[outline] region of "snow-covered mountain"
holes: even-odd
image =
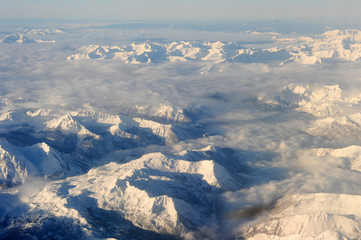
[[[33,37],[38,36],[43,36],[64,33],[62,30],[53,28],[45,28],[41,29],[24,29],[23,31],[10,34],[6,35],[0,39],[0,43],[23,43],[21,44],[28,43],[35,43],[33,42],[40,43],[55,43],[55,40],[53,40],[33,39]]]
[[[282,93],[277,99],[277,104],[292,107],[298,111],[308,113],[314,116],[315,118],[310,124],[309,128],[306,130],[309,135],[320,136],[331,139],[345,140],[346,142],[350,141],[357,142],[360,138],[361,129],[360,96],[353,94],[350,98],[345,94],[343,89],[338,85],[328,85],[320,87],[301,86],[301,85],[290,84],[282,89]]]
[[[157,105],[137,105],[132,109],[128,112],[131,114],[137,116],[144,117],[160,121],[169,122],[186,122],[190,121],[183,109],[177,106],[172,105],[168,104],[161,104]]]
[[[246,175],[254,168],[250,154],[257,158],[257,153],[245,153],[210,145],[197,149],[188,141],[189,148],[181,141],[206,137],[192,131],[192,118],[187,117],[186,110],[168,103],[150,106],[135,105],[126,115],[103,112],[90,107],[78,110],[68,110],[62,107],[33,109],[15,107],[14,101],[4,100],[0,121],[0,159],[0,181],[4,202],[10,207],[0,206],[1,238],[10,239],[31,235],[38,236],[51,232],[61,238],[92,238],[193,239],[203,236],[202,227],[214,224],[228,228],[228,218],[222,219],[222,208],[228,204],[224,196],[240,191],[258,177]],[[253,239],[357,239],[361,234],[360,217],[357,212],[359,195],[331,193],[290,193],[286,191],[274,202],[252,206],[243,208],[231,215],[243,223],[225,235]],[[280,95],[269,99],[258,98],[258,103],[274,105],[273,111],[291,110],[297,113],[309,114],[307,129],[302,129],[307,136],[323,137],[347,143],[351,140],[358,141],[361,132],[360,101],[358,95],[349,96],[347,91],[338,85],[315,86],[290,84],[280,89]],[[360,173],[361,166],[361,149],[357,144],[339,148],[326,148],[298,149],[294,155],[302,161],[316,161],[332,166],[336,170]],[[28,184],[39,184],[38,189],[28,194],[21,189]],[[11,203],[12,198],[21,199],[21,203]],[[217,233],[208,239],[218,239]],[[174,152],[181,146],[182,151]],[[296,166],[298,162],[289,164]]]
[[[116,59],[126,63],[136,64],[145,63],[177,62],[200,61],[215,63],[226,62],[259,62],[282,61],[291,57],[291,56],[286,50],[277,48],[265,49],[246,49],[238,44],[237,43],[205,42],[173,42],[168,44],[154,43],[150,43],[146,42],[137,44],[133,43],[128,45],[120,46],[110,46],[92,45],[81,47],[78,52],[66,58],[69,60],[94,59]]]
[[[290,84],[282,89],[282,93],[278,99],[281,103],[284,103],[290,106],[294,106],[299,111],[309,113],[317,117],[321,117],[336,116],[346,112],[353,106],[358,104],[360,100],[358,96],[350,98],[346,97],[343,93],[343,89],[338,85],[331,85],[313,88],[311,90],[310,86],[303,86],[294,84]]]
[[[0,149],[1,166],[0,173],[0,184],[6,187],[14,185],[22,184],[37,177],[42,178],[59,178],[68,175],[69,169],[65,160],[61,153],[43,142],[27,147],[19,147],[13,146],[6,142],[2,142]]]
[[[158,122],[137,117],[104,113],[91,110],[72,111],[65,114],[47,109],[29,110],[20,109],[5,112],[0,115],[0,124],[1,128],[0,137],[5,141],[2,145],[2,160],[5,161],[2,168],[2,183],[13,185],[24,183],[29,177],[46,176],[60,174],[64,169],[64,175],[91,168],[92,164],[89,160],[99,158],[108,153],[118,149],[130,149],[151,144],[171,144],[191,136],[187,132],[173,124]],[[156,115],[159,117],[164,117],[168,119],[175,116]],[[158,113],[164,113],[163,109],[159,109]],[[171,110],[176,108],[168,106]],[[166,108],[165,113],[170,110]],[[40,153],[42,148],[44,153]],[[70,171],[65,170],[70,167]]]
[[[48,35],[59,34],[66,33],[63,30],[55,28],[35,28],[31,29],[24,29],[23,32],[24,34],[29,35],[41,35],[43,36]]]
[[[94,169],[83,175],[56,182],[45,186],[44,190],[26,200],[35,204],[29,213],[31,218],[36,218],[39,212],[46,212],[58,217],[70,217],[75,221],[79,222],[85,235],[96,236],[103,233],[102,224],[97,226],[97,222],[109,217],[105,213],[110,212],[119,219],[111,219],[111,225],[107,229],[113,228],[113,230],[105,233],[119,237],[123,235],[116,226],[126,226],[129,221],[133,226],[158,233],[173,236],[179,236],[190,231],[196,227],[202,225],[211,215],[215,210],[212,206],[216,193],[237,188],[239,183],[228,174],[225,168],[211,160],[190,161],[177,157],[168,156],[161,153],[151,153],[123,164],[113,162]],[[64,188],[60,186],[70,186]],[[106,224],[110,223],[108,219]]]
[[[7,35],[0,39],[0,43],[19,43],[23,44],[30,43],[55,43],[55,40],[49,40],[33,39],[28,37],[24,34],[20,33],[17,33],[13,34]]]
[[[360,217],[358,210],[360,194],[346,194],[342,192],[343,187],[338,188],[338,177],[349,176],[358,180],[360,169],[360,148],[359,144],[361,131],[360,102],[359,95],[349,93],[353,92],[336,85],[315,86],[291,84],[281,89],[280,95],[272,99],[259,99],[265,105],[270,105],[269,109],[289,109],[308,114],[307,124],[303,130],[308,136],[316,137],[313,139],[323,139],[316,144],[333,146],[307,149],[297,149],[288,164],[292,165],[294,173],[287,181],[303,181],[297,186],[301,189],[288,192],[288,185],[284,183],[284,189],[278,189],[283,193],[264,202],[247,203],[249,207],[244,207],[239,210],[231,211],[230,215],[233,220],[243,222],[235,232],[242,239],[275,239],[279,240],[294,239],[325,239],[359,239],[361,232]],[[312,178],[317,180],[320,185],[309,188],[307,181]],[[326,180],[319,177],[329,171],[327,175],[330,179]],[[271,183],[265,189],[277,187],[277,183]],[[304,169],[307,173],[299,173],[300,168]],[[332,174],[336,175],[335,179],[331,179]],[[340,147],[334,148],[335,143]],[[322,184],[328,185],[323,189]],[[259,197],[262,199],[262,192]]]
[[[350,170],[361,171],[361,146],[355,145],[351,145],[344,148],[324,148],[310,149],[309,151],[305,151],[306,154],[310,154],[314,156],[326,159],[332,159],[333,161],[337,161],[338,165],[348,169]]]
[[[318,193],[314,194],[290,195],[282,198],[277,201],[274,208],[266,218],[255,224],[250,225],[242,229],[242,236],[246,239],[258,240],[269,239],[285,240],[290,239],[298,240],[305,239],[335,240],[342,239],[358,239],[361,233],[360,216],[359,207],[360,209],[360,195],[333,194]]]
[[[314,64],[329,60],[336,61],[344,60],[347,61],[355,61],[361,58],[361,31],[353,29],[339,30],[329,31],[319,35],[294,38],[282,38],[282,36],[275,36],[273,37],[275,47],[269,48],[248,48],[243,46],[236,42],[209,42],[183,41],[167,43],[148,42],[138,43],[133,43],[121,46],[112,46],[92,45],[81,47],[77,52],[66,58],[70,60],[91,59],[116,59],[126,63],[138,64],[143,63],[177,62],[194,61],[200,61],[216,63],[223,62],[279,62],[281,65],[290,62],[294,62],[304,64]],[[280,43],[284,44],[288,43],[289,45],[285,47],[277,47]]]
[[[138,237],[148,232],[146,239],[156,238],[170,239],[185,235],[190,235],[209,220],[217,212],[217,197],[224,192],[238,189],[241,185],[240,178],[226,170],[227,156],[219,152],[223,151],[211,146],[193,151],[198,153],[184,152],[173,155],[156,152],[145,154],[137,158],[126,156],[121,162],[109,162],[105,154],[121,149],[135,149],[139,146],[173,144],[185,135],[178,136],[172,129],[177,125],[166,124],[140,118],[99,112],[92,110],[73,111],[65,114],[47,109],[30,110],[22,109],[6,113],[0,123],[2,128],[0,135],[3,140],[0,150],[1,163],[0,180],[4,191],[11,186],[33,183],[43,179],[52,180],[36,194],[22,196],[22,203],[32,205],[28,208],[19,207],[19,213],[0,206],[0,220],[5,224],[1,229],[1,238],[24,237],[30,232],[36,231],[40,234],[46,233],[50,226],[42,224],[42,219],[47,219],[57,226],[71,224],[75,226],[64,232],[58,232],[59,237],[74,236],[87,239],[103,236],[122,238]],[[37,221],[36,230],[25,226]],[[4,193],[3,199],[9,199],[15,193]],[[103,156],[102,166],[94,167]],[[120,226],[128,231],[120,231]]]
[[[17,34],[13,34],[7,35],[0,39],[0,42],[5,43],[32,43],[36,41],[34,39],[29,38],[23,34],[19,33],[15,33]]]
[[[345,30],[338,30],[328,31],[320,35],[309,37],[304,37],[293,39],[289,39],[288,41],[299,43],[292,46],[288,47],[288,49],[293,56],[287,61],[292,61],[304,64],[309,64],[320,63],[325,60],[335,60],[340,59],[348,61],[354,61],[360,59],[361,55],[361,33],[359,30],[351,29],[347,29]],[[281,41],[284,39],[277,39],[277,36],[276,39]]]
[[[167,104],[141,107],[137,105],[129,115],[114,114],[97,111],[92,108],[71,111],[60,107],[52,109],[46,108],[34,109],[18,108],[10,101],[2,111],[0,123],[0,182],[2,190],[1,196],[5,205],[0,204],[0,220],[3,224],[0,228],[0,239],[20,238],[32,235],[37,236],[51,232],[61,238],[79,238],[92,239],[106,236],[116,238],[169,239],[197,235],[198,229],[212,221],[219,208],[217,201],[222,193],[239,189],[242,183],[235,170],[227,171],[227,166],[232,162],[229,153],[218,147],[209,146],[201,149],[194,149],[173,154],[149,150],[154,149],[161,150],[166,145],[176,145],[178,141],[193,137],[197,138],[199,134],[187,129],[185,125],[191,121],[180,107]],[[29,194],[21,189],[27,189],[28,184],[37,189]],[[10,199],[21,197],[21,204]],[[63,226],[71,226],[65,231]]]
[[[352,240],[361,238],[360,188],[361,170],[361,95],[358,90],[359,82],[358,62],[352,63],[345,61],[359,61],[361,36],[359,30],[336,30],[317,35],[300,36],[292,33],[287,36],[275,33],[247,32],[257,41],[191,41],[141,40],[131,43],[128,31],[110,27],[90,27],[80,24],[63,31],[50,28],[36,28],[12,34],[3,31],[0,60],[0,239],[269,239],[331,239]],[[16,43],[41,42],[38,37],[45,39],[55,38],[55,44],[34,44],[22,45]],[[222,32],[233,39],[244,34]],[[326,64],[319,66],[301,66],[297,64]],[[149,32],[145,31],[133,35],[148,36]]]

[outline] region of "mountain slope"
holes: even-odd
[[[275,207],[265,219],[250,226],[244,227],[242,235],[247,239],[280,239],[320,239],[324,240],[328,239],[332,240],[345,239],[357,239],[360,235],[361,231],[360,218],[360,196],[355,195],[337,194],[329,194],[319,193],[317,194],[312,194],[294,195],[286,196],[276,202]]]
[[[114,228],[106,234],[117,234],[117,226],[122,226],[128,228],[137,228],[171,236],[180,236],[185,233],[193,231],[202,225],[215,212],[214,203],[218,194],[224,191],[238,188],[239,183],[221,166],[211,160],[188,161],[178,157],[167,156],[161,153],[151,153],[122,164],[112,162],[103,166],[91,169],[88,173],[47,184],[38,194],[28,196],[22,200],[31,203],[29,210],[24,213],[31,219],[36,219],[39,213],[45,212],[58,218],[61,223],[61,218],[68,218],[81,228],[84,235],[95,236],[105,230],[100,225],[94,224],[98,221],[105,221],[109,224],[108,229]],[[108,211],[119,217],[119,222],[104,215]]]

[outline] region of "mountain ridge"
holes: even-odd
[[[161,43],[148,41],[141,43],[133,43],[121,46],[112,46],[92,45],[84,46],[78,49],[78,53],[75,53],[66,58],[69,60],[94,59],[113,59],[132,64],[140,64],[170,62],[178,62],[199,61],[216,63],[227,62],[277,62],[281,65],[291,62],[302,64],[320,64],[325,61],[355,61],[361,59],[361,31],[354,29],[328,31],[319,35],[299,37],[295,38],[283,38],[277,35],[273,37],[274,44],[281,43],[290,43],[285,47],[257,48],[248,48],[236,42],[204,41],[175,41],[168,43]]]

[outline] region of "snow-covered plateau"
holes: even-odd
[[[242,32],[202,32],[198,35],[186,34],[186,29],[125,29],[110,25],[89,26],[66,24],[57,28],[9,28],[0,33],[0,239],[195,239],[350,240],[361,239],[361,73],[361,31],[354,29],[328,30],[318,34],[278,33],[270,29],[252,29]],[[173,34],[179,34],[186,37],[174,40]],[[161,32],[163,37],[154,39]]]

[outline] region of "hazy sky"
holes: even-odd
[[[357,0],[303,0],[301,1],[287,0],[175,0],[70,0],[0,0],[0,14],[1,18],[49,18],[83,20],[217,20],[272,20],[276,19],[297,21],[301,20],[310,21],[328,21],[334,23],[353,23],[361,20],[361,15],[358,13],[361,8],[361,1]]]

